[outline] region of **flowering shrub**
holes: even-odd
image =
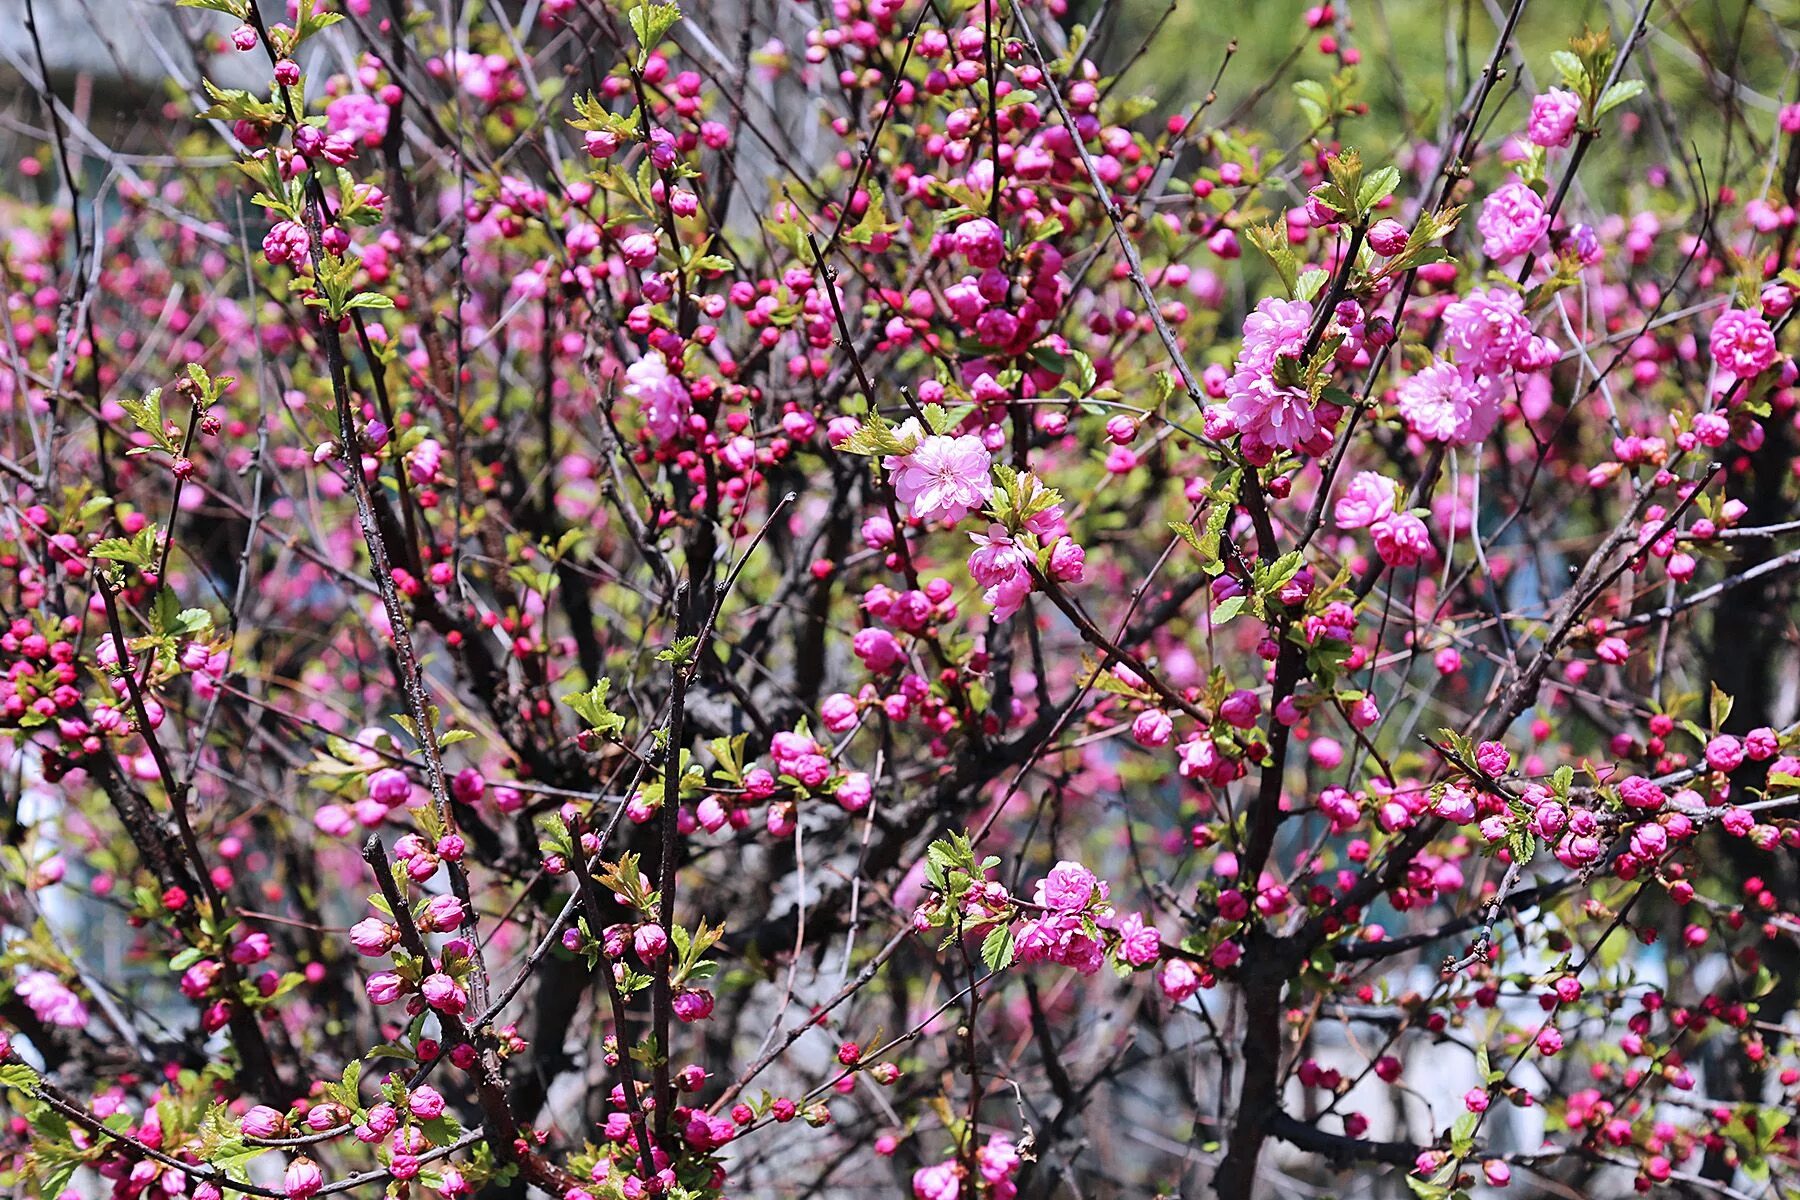
[[[1518,0],[1428,121],[1362,99],[1361,7],[1311,8],[1266,80],[1232,69],[1239,45],[1190,48],[1220,62],[1204,94],[1138,99],[1129,47],[1109,49],[1053,0],[834,0],[817,6],[547,0],[519,12],[291,1],[283,21],[242,0],[187,0],[154,146],[116,151],[45,78],[33,78],[45,136],[27,151],[9,197],[0,653],[5,656],[0,1080],[10,1113],[0,1179],[16,1195],[738,1197],[1337,1194],[1341,1170],[1390,1172],[1428,1200],[1484,1189],[1782,1195],[1800,1185],[1794,697],[1798,106],[1747,107],[1728,70],[1647,40],[1650,5],[1615,36],[1561,29],[1565,50],[1521,43]],[[1715,158],[1643,81],[1707,66],[1727,115]]]

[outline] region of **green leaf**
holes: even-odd
[[[1329,273],[1322,269],[1314,267],[1306,270],[1299,275],[1295,285],[1295,295],[1297,299],[1310,302],[1320,293],[1329,278]]]
[[[1366,216],[1382,201],[1395,191],[1402,179],[1398,168],[1390,165],[1372,173],[1363,180],[1357,195],[1357,204],[1359,215]]]
[[[698,636],[690,635],[679,639],[674,643],[657,654],[656,659],[660,662],[685,662],[698,644]]]
[[[981,951],[982,960],[990,972],[999,972],[1010,966],[1014,958],[1014,940],[1011,924],[1003,923],[992,928],[983,940]]]
[[[1596,106],[1595,113],[1596,118],[1602,116],[1644,92],[1645,84],[1641,79],[1620,80],[1607,89],[1600,98]]]
[[[1242,593],[1227,598],[1215,607],[1212,613],[1211,620],[1214,627],[1226,624],[1236,617],[1242,610],[1247,599]]]
[[[1557,69],[1566,85],[1575,91],[1583,91],[1586,78],[1586,71],[1579,58],[1572,51],[1560,50],[1550,54],[1551,62]]]
[[[15,1063],[0,1066],[0,1086],[31,1092],[39,1082],[39,1076],[33,1069],[23,1064]]]
[[[1194,550],[1200,553],[1204,553],[1200,537],[1191,523],[1180,521],[1168,521],[1168,528],[1175,533]]]
[[[641,3],[628,13],[628,20],[640,43],[639,66],[647,59],[649,52],[659,44],[682,15],[678,5],[671,3]]]
[[[369,292],[360,292],[350,298],[346,305],[346,310],[355,309],[390,309],[394,307],[394,301],[387,296],[379,293]]]
[[[611,685],[610,678],[602,678],[589,691],[567,695],[562,699],[588,724],[589,728],[605,737],[616,737],[626,727],[626,718],[611,709],[607,700]]]

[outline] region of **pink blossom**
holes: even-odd
[[[1120,919],[1115,928],[1119,939],[1119,957],[1132,966],[1144,966],[1156,961],[1160,954],[1161,944],[1160,936],[1155,928],[1146,926],[1139,914],[1129,913]]]
[[[1339,529],[1348,531],[1362,529],[1392,514],[1395,506],[1396,484],[1376,471],[1362,471],[1353,477],[1333,508],[1334,521]]]
[[[365,990],[370,1000],[377,1005],[384,1005],[393,1003],[403,994],[404,982],[398,974],[391,972],[380,972],[370,976],[365,982]]]
[[[872,781],[866,772],[850,772],[844,777],[844,781],[837,787],[834,797],[840,806],[849,812],[859,812],[868,806],[872,798]]]
[[[1139,745],[1149,748],[1155,748],[1167,745],[1171,737],[1173,725],[1168,715],[1160,709],[1150,709],[1139,713],[1133,722],[1132,731],[1133,738]]]
[[[683,1023],[693,1023],[708,1018],[713,1012],[715,1001],[711,992],[703,989],[687,989],[677,993],[672,1003],[675,1014]]]
[[[1036,899],[1038,903],[1055,910],[1064,911],[1079,910],[1086,907],[1095,894],[1097,881],[1093,873],[1078,863],[1064,859],[1053,867],[1046,878],[1038,884]]]
[[[439,972],[426,976],[420,986],[420,992],[427,1003],[436,1010],[453,1015],[461,1013],[467,1007],[468,995],[464,988],[448,975]]]
[[[896,499],[909,507],[913,516],[925,523],[960,521],[972,511],[985,506],[992,492],[991,458],[981,439],[973,435],[947,436],[934,434],[923,437],[909,454],[887,457],[885,464],[892,473]]]
[[[957,248],[974,268],[983,269],[998,267],[1004,256],[1005,249],[1002,233],[998,225],[986,218],[975,218],[958,227],[955,234]]]
[[[240,1121],[240,1128],[245,1136],[255,1138],[267,1139],[279,1136],[286,1129],[286,1120],[283,1114],[266,1105],[256,1105],[245,1112]]]
[[[1276,450],[1308,449],[1319,437],[1321,428],[1309,394],[1305,389],[1275,382],[1276,363],[1279,358],[1296,359],[1305,348],[1312,320],[1312,308],[1307,302],[1265,299],[1245,321],[1242,349],[1225,389],[1228,401],[1223,410],[1235,431],[1241,436],[1247,450],[1264,456]]]
[[[827,697],[821,705],[821,718],[826,729],[835,734],[846,733],[856,726],[860,718],[860,711],[855,699],[848,694],[840,692]]]
[[[680,430],[681,423],[691,410],[691,395],[679,376],[671,373],[668,363],[660,352],[651,352],[630,365],[626,370],[627,382],[623,389],[624,393],[638,402],[646,426],[658,441],[665,442],[675,437]]]
[[[1491,432],[1499,416],[1500,400],[1496,386],[1486,384],[1450,363],[1436,362],[1407,379],[1398,389],[1398,409],[1411,430],[1425,440],[1464,445],[1484,440]]]
[[[443,1114],[445,1103],[443,1096],[432,1087],[423,1085],[411,1089],[408,1095],[408,1107],[414,1116],[427,1120],[435,1119]]]
[[[78,1029],[86,1025],[89,1019],[89,1012],[77,994],[50,973],[40,970],[27,972],[14,986],[15,993],[24,999],[36,1017],[47,1024],[61,1027]]]
[[[986,589],[984,600],[994,607],[994,620],[1005,620],[1016,612],[1032,589],[1032,580],[1027,568],[1029,560],[1024,550],[1013,541],[1003,525],[989,525],[987,534],[970,534],[977,547],[968,560],[969,569],[977,584]]]
[[[1483,237],[1483,252],[1501,264],[1509,263],[1529,253],[1550,228],[1550,217],[1540,196],[1523,182],[1513,181],[1491,194],[1483,204],[1476,226]]]
[[[1709,766],[1718,771],[1727,772],[1734,770],[1744,761],[1745,754],[1742,742],[1736,736],[1721,734],[1712,738],[1705,747],[1704,756]]]
[[[283,1176],[283,1190],[288,1200],[304,1200],[317,1194],[324,1185],[323,1176],[318,1166],[309,1159],[297,1157],[286,1169]]]
[[[1479,373],[1499,377],[1514,366],[1515,360],[1529,349],[1532,333],[1524,312],[1523,300],[1517,292],[1501,288],[1477,289],[1445,308],[1442,316],[1445,344],[1455,351],[1458,363]]]
[[[1429,532],[1421,519],[1412,513],[1393,514],[1378,521],[1371,527],[1376,549],[1383,562],[1392,568],[1415,565],[1431,554],[1432,548]]]
[[[917,1169],[912,1178],[912,1192],[915,1200],[958,1200],[960,1193],[960,1179],[955,1162],[945,1162]]]
[[[1179,1004],[1190,998],[1199,988],[1200,980],[1192,965],[1185,959],[1177,957],[1166,961],[1159,974],[1158,983],[1164,995],[1171,1003]]]
[[[1389,257],[1399,254],[1404,250],[1409,240],[1409,231],[1397,221],[1390,218],[1385,218],[1376,222],[1368,231],[1367,240],[1370,247],[1378,254]]]
[[[461,901],[453,895],[438,895],[432,897],[423,908],[419,922],[420,928],[428,932],[449,932],[459,928],[464,921],[465,911]]]
[[[1709,338],[1709,347],[1712,360],[1720,372],[1741,379],[1752,378],[1769,369],[1778,354],[1774,335],[1767,323],[1760,315],[1740,309],[1729,309],[1720,315],[1713,324]]]
[[[1552,89],[1533,98],[1527,130],[1528,139],[1535,145],[1546,148],[1566,146],[1573,135],[1581,106],[1581,100],[1575,93],[1561,89]]]
[[[657,236],[647,233],[635,233],[624,238],[620,244],[620,254],[628,266],[638,269],[648,268],[655,262],[658,252]]]

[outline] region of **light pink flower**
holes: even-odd
[[[1499,399],[1496,388],[1482,386],[1474,377],[1450,363],[1435,362],[1402,383],[1398,390],[1398,409],[1411,430],[1425,440],[1461,445],[1482,441],[1491,433],[1499,414]]]
[[[1341,497],[1335,503],[1333,513],[1336,526],[1343,531],[1363,529],[1394,512],[1396,484],[1376,471],[1362,471],[1352,478]]]
[[[960,1192],[960,1179],[954,1162],[945,1162],[918,1169],[912,1177],[912,1193],[916,1200],[958,1200]]]
[[[89,1013],[79,996],[53,975],[44,971],[30,971],[15,984],[15,993],[24,999],[36,1017],[47,1024],[68,1028],[82,1028],[89,1021]]]
[[[1322,431],[1309,394],[1304,389],[1277,384],[1274,374],[1278,358],[1296,358],[1304,351],[1312,319],[1312,308],[1307,302],[1265,299],[1245,321],[1242,347],[1234,372],[1225,385],[1227,402],[1222,411],[1250,454],[1265,457],[1273,451],[1309,449]]]
[[[1540,196],[1524,183],[1515,181],[1505,185],[1486,199],[1476,226],[1482,235],[1484,253],[1503,265],[1529,253],[1537,242],[1549,231],[1551,219]]]
[[[1710,333],[1709,346],[1713,362],[1722,373],[1741,379],[1753,378],[1772,367],[1778,352],[1773,333],[1765,320],[1757,313],[1731,308],[1720,315]]]
[[[628,367],[624,393],[638,402],[646,425],[658,441],[668,441],[680,431],[681,423],[691,410],[691,396],[681,379],[670,372],[668,363],[660,352],[651,352]]]
[[[1084,909],[1094,896],[1097,882],[1093,873],[1081,864],[1064,859],[1056,865],[1038,886],[1036,899],[1038,903],[1057,911],[1070,911]]]
[[[1371,528],[1377,552],[1389,567],[1411,566],[1421,561],[1431,552],[1430,535],[1422,520],[1411,512],[1391,515],[1376,522]]]
[[[1532,335],[1530,325],[1525,316],[1522,296],[1504,288],[1476,289],[1447,307],[1443,314],[1445,344],[1455,350],[1458,363],[1481,373],[1498,375],[1513,367],[1515,360],[1529,349]]]
[[[1535,145],[1547,148],[1567,145],[1574,132],[1581,105],[1580,99],[1572,92],[1561,89],[1552,89],[1534,97],[1527,127],[1527,138]]]
[[[1155,928],[1146,926],[1139,914],[1129,913],[1120,919],[1116,928],[1119,938],[1118,956],[1131,966],[1144,966],[1156,961],[1160,954],[1161,944],[1160,936]]]
[[[991,457],[979,438],[972,435],[951,436],[928,435],[907,455],[888,457],[885,464],[892,473],[896,496],[921,522],[956,522],[986,504],[992,492]]]
[[[996,524],[990,526],[986,534],[970,534],[977,547],[971,554],[968,561],[970,571],[977,584],[986,589],[984,600],[994,607],[995,620],[1005,620],[1015,613],[1032,590],[1032,581],[1027,568],[1028,559],[1025,551],[1011,539],[1004,527]]]
[[[297,1158],[287,1167],[283,1177],[283,1190],[288,1200],[304,1200],[317,1194],[324,1185],[323,1176],[318,1166],[309,1159]]]
[[[1159,985],[1165,996],[1172,1003],[1179,1004],[1191,997],[1199,988],[1199,977],[1190,963],[1180,958],[1172,958],[1164,964],[1159,976]]]

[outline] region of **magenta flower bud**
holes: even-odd
[[[704,988],[680,991],[673,999],[673,1008],[676,1016],[684,1023],[692,1023],[707,1019],[712,1014],[715,1002],[712,994]]]
[[[1375,252],[1385,257],[1391,257],[1403,251],[1409,239],[1409,231],[1399,222],[1390,218],[1385,218],[1376,222],[1369,230],[1367,236],[1368,243]]]
[[[371,774],[368,780],[369,797],[389,808],[403,805],[411,796],[411,783],[402,771],[392,768],[384,768]]]
[[[1717,771],[1726,772],[1734,770],[1743,762],[1745,755],[1743,743],[1734,736],[1721,734],[1711,739],[1705,747],[1704,755],[1708,765]]]
[[[252,965],[266,960],[272,952],[271,942],[267,934],[256,930],[232,945],[228,956],[235,965]]]
[[[1200,988],[1200,979],[1193,967],[1186,959],[1172,958],[1164,963],[1158,978],[1159,985],[1166,999],[1175,1004],[1180,1004],[1190,998]]]
[[[445,1105],[442,1095],[429,1086],[419,1086],[410,1092],[408,1098],[408,1107],[414,1116],[427,1120],[432,1120],[442,1115]]]
[[[287,1123],[283,1114],[266,1105],[257,1105],[247,1111],[241,1119],[240,1126],[244,1135],[251,1138],[268,1139],[281,1136],[285,1130]]]
[[[633,947],[638,957],[646,963],[651,963],[662,957],[668,951],[668,936],[659,924],[647,923],[638,927],[633,935]]]
[[[462,986],[449,976],[439,972],[426,977],[421,984],[420,991],[427,1004],[437,1011],[452,1015],[460,1014],[467,1007],[468,997]]]
[[[1340,220],[1340,214],[1317,195],[1309,195],[1304,206],[1305,215],[1312,226],[1322,228],[1331,226]]]
[[[858,812],[867,807],[872,798],[872,783],[869,776],[863,772],[851,772],[836,789],[835,798],[841,807],[850,812]]]
[[[628,236],[621,241],[619,248],[621,256],[629,267],[641,270],[650,267],[656,260],[658,249],[656,237],[648,233],[637,233]]]
[[[1049,560],[1049,573],[1055,581],[1067,583],[1079,582],[1083,576],[1085,568],[1085,550],[1068,536],[1057,539],[1052,549]]]
[[[274,80],[284,87],[291,87],[297,85],[301,78],[301,71],[299,65],[291,59],[281,59],[274,66]]]
[[[396,927],[378,918],[370,917],[356,923],[349,930],[350,941],[358,953],[366,957],[378,957],[386,954],[399,942],[399,932]]]
[[[695,809],[694,818],[699,827],[710,833],[716,833],[728,823],[729,817],[728,811],[716,796],[709,795],[702,798]]]
[[[821,706],[821,716],[827,730],[833,733],[840,734],[848,732],[855,727],[859,720],[859,709],[855,699],[848,694],[840,692],[827,697]]]
[[[399,975],[392,972],[380,972],[369,977],[365,983],[365,990],[370,1000],[377,1005],[391,1004],[400,998],[404,990],[404,981]]]
[[[439,895],[431,898],[423,908],[419,922],[420,928],[427,932],[447,932],[455,930],[463,924],[465,911],[461,901],[453,895]]]
[[[1150,709],[1138,714],[1133,722],[1132,731],[1133,738],[1138,744],[1147,748],[1159,748],[1168,744],[1172,736],[1173,722],[1166,713],[1158,709]]]
[[[324,1186],[324,1179],[318,1166],[309,1159],[299,1158],[288,1165],[283,1177],[283,1191],[288,1200],[304,1200],[317,1194]]]

